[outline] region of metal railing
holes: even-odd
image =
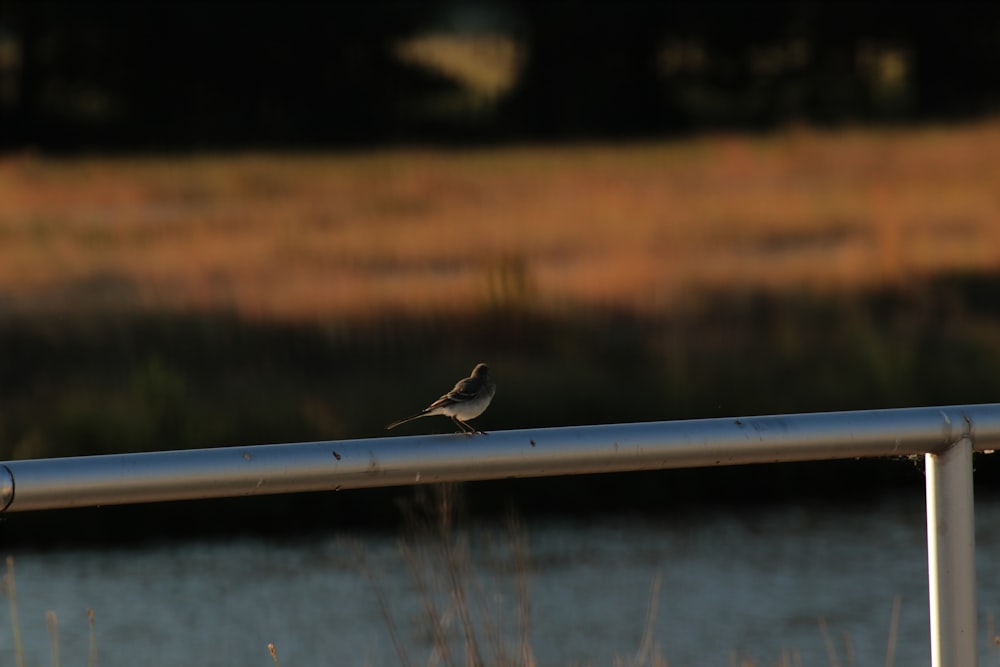
[[[285,444],[0,462],[0,511],[8,512],[103,505],[491,479],[764,463],[920,455],[926,459],[927,515],[932,667],[969,667],[976,664],[976,622],[972,452],[1000,449],[1000,404],[786,415],[500,431],[472,436],[458,434]]]

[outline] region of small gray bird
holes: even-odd
[[[386,428],[391,429],[404,423],[423,417],[438,415],[448,416],[467,434],[484,433],[469,425],[467,421],[479,416],[487,409],[495,393],[496,385],[490,376],[488,365],[479,362],[472,372],[471,376],[463,379],[456,384],[453,389],[435,401],[422,411],[414,415],[389,424]]]

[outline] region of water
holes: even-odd
[[[486,663],[498,651],[486,637],[494,628],[508,651],[517,651],[518,610],[529,601],[530,645],[539,665],[613,665],[616,658],[633,658],[641,645],[654,579],[661,578],[653,634],[660,653],[673,666],[728,666],[743,658],[774,666],[785,656],[789,665],[830,666],[827,637],[840,664],[884,665],[894,596],[902,600],[895,665],[929,665],[924,508],[920,498],[881,502],[863,511],[790,507],[755,510],[712,511],[676,519],[611,518],[589,521],[524,521],[519,535],[528,543],[530,563],[526,577],[517,576],[510,534],[503,526],[475,529],[467,535],[475,571],[465,607],[472,613]],[[431,664],[431,630],[423,620],[429,599],[440,605],[451,628],[461,620],[447,600],[421,591],[421,582],[444,581],[447,569],[443,551],[432,546],[407,559],[400,551],[399,536],[366,534],[280,543],[251,540],[220,543],[177,544],[105,551],[24,552],[15,554],[18,612],[28,665],[53,664],[45,611],[57,613],[62,664],[86,664],[88,649],[87,607],[94,609],[96,639],[101,667],[272,665],[266,644],[275,643],[283,666],[399,664],[385,619],[393,618],[412,665]],[[1000,613],[1000,584],[993,570],[1000,557],[1000,500],[977,502],[978,591],[981,665],[1000,665],[1000,655],[985,641],[992,614]],[[13,642],[7,601],[0,608],[0,664],[13,664]],[[460,642],[453,645],[456,664],[463,664]],[[428,560],[415,577],[413,566],[422,556]],[[527,596],[518,593],[518,581],[527,581]],[[383,592],[388,611],[379,608],[378,591]]]

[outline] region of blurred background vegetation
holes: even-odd
[[[2,0],[0,10],[0,146],[52,149],[175,149],[258,146],[369,146],[376,143],[541,140],[675,135],[698,130],[775,128],[794,121],[821,124],[965,119],[995,112],[999,98],[997,35],[1000,11],[995,2],[924,2],[916,3],[795,0],[752,2],[589,2],[498,0],[279,2],[275,0],[123,3],[112,0]]]
[[[387,422],[423,407],[481,360],[491,364],[500,386],[493,406],[476,424],[485,429],[996,401],[1000,382],[1000,78],[1000,5],[995,3],[795,2],[144,2],[0,0],[0,459],[381,436]],[[820,498],[846,502],[923,484],[916,465],[883,461],[600,476],[469,485],[472,511],[503,511],[512,503],[535,512],[662,511],[713,503]],[[9,519],[7,534],[43,540],[43,524],[80,537],[176,531],[380,525],[394,516],[401,490],[218,502],[99,511]],[[977,468],[985,492],[999,473],[986,457]],[[450,423],[425,419],[408,432],[450,431]]]

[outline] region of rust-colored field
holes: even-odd
[[[999,269],[1000,260],[1000,123],[990,122],[967,127],[821,132],[794,129],[770,137],[716,136],[671,143],[459,150],[403,149],[354,154],[254,154],[218,156],[60,159],[17,154],[0,158],[0,312],[226,310],[250,317],[304,319],[336,314],[368,319],[392,312],[471,312],[505,301],[548,307],[612,303],[639,310],[668,307],[703,288],[840,290],[907,280],[939,271]]]

